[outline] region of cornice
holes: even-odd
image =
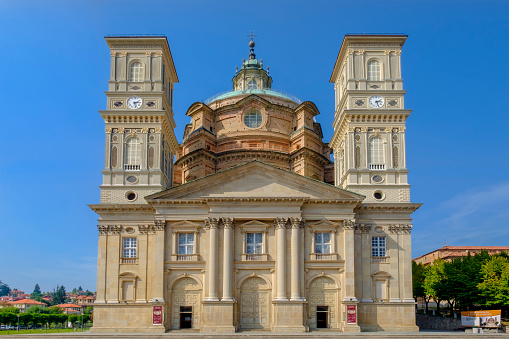
[[[368,211],[387,210],[391,210],[395,211],[397,210],[414,212],[422,206],[422,203],[362,203],[356,210],[356,212],[361,211]]]
[[[93,211],[97,213],[107,211],[113,212],[118,211],[118,212],[129,211],[152,212],[156,212],[150,205],[146,204],[91,204],[87,206],[89,206]]]

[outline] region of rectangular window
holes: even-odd
[[[372,257],[385,257],[386,255],[386,238],[384,237],[372,237]]]
[[[178,236],[178,254],[194,254],[194,233],[179,233]]]
[[[314,236],[315,238],[315,253],[318,254],[330,254],[331,252],[331,233],[329,232],[316,232]]]
[[[263,235],[260,231],[259,233],[246,233],[246,254],[262,254],[263,252]]]
[[[137,256],[137,239],[135,238],[123,238],[123,258],[136,258]]]

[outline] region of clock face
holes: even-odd
[[[384,99],[380,96],[372,96],[371,98],[370,96],[369,102],[370,106],[374,108],[379,108],[383,107],[384,103]]]
[[[142,103],[142,99],[139,97],[130,97],[127,102],[128,107],[132,109],[137,109],[141,107]]]

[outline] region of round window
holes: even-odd
[[[129,201],[132,201],[136,199],[136,194],[132,192],[128,192],[126,196]]]
[[[383,177],[379,175],[376,175],[372,177],[372,179],[374,182],[379,183],[383,181]]]
[[[244,122],[247,127],[252,128],[256,128],[262,125],[262,114],[258,111],[253,111],[255,112],[251,112],[244,115]]]
[[[378,200],[380,200],[384,197],[383,196],[382,192],[378,191],[374,193],[374,198]]]

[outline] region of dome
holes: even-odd
[[[218,94],[206,100],[205,103],[207,105],[215,101],[221,100],[238,96],[244,96],[253,94],[265,96],[270,96],[281,99],[292,101],[300,105],[302,102],[301,100],[292,95],[276,91],[269,89],[250,89],[248,90],[243,90],[231,91]]]

